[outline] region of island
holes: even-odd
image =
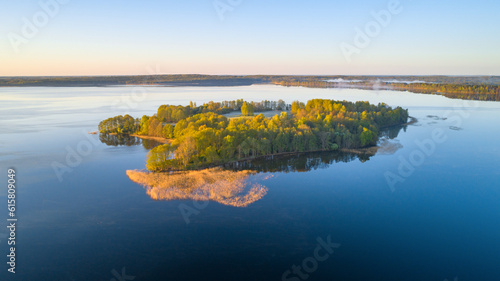
[[[377,144],[381,129],[407,123],[409,118],[408,110],[400,107],[393,108],[383,103],[376,105],[365,102],[353,102],[322,99],[313,99],[305,103],[294,101],[291,105],[281,101],[248,102],[241,100],[205,103],[198,106],[193,102],[186,106],[178,105],[161,105],[154,115],[137,118],[128,115],[112,117],[102,121],[98,127],[101,134],[133,135],[146,138],[159,138],[165,140],[163,144],[155,147],[147,155],[146,168],[151,172],[170,172],[207,169],[222,166],[228,163],[275,155],[323,151],[350,150],[373,147]]]

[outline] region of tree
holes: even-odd
[[[140,126],[140,130],[139,134],[144,135],[148,135],[149,131],[149,117],[145,115],[144,114],[141,120]]]
[[[297,113],[300,108],[300,102],[298,101],[293,101],[291,107],[291,113],[293,114],[297,114]]]
[[[162,137],[166,138],[168,139],[173,138],[174,132],[173,134],[174,130],[173,125],[167,124],[163,127],[162,132]]]
[[[360,136],[361,146],[364,147],[370,145],[375,145],[377,140],[377,138],[376,134],[372,131],[366,128],[363,128],[363,131]]]
[[[173,148],[168,144],[164,144],[166,145],[161,145],[154,148],[147,154],[146,168],[151,171],[160,171],[168,169],[169,166],[168,163],[173,157]]]
[[[98,128],[101,133],[107,134],[111,133],[124,134],[131,134],[135,133],[140,130],[140,123],[138,119],[135,119],[129,115],[122,116],[120,115],[115,117],[109,118],[103,121],[99,124]]]
[[[149,118],[149,128],[148,135],[158,137],[162,137],[162,132],[163,126],[162,128],[162,123],[156,116],[152,116],[154,117]]]
[[[213,146],[209,146],[205,151],[205,153],[206,161],[209,163],[218,163],[220,160],[221,159],[216,150]]]
[[[277,104],[276,109],[277,110],[286,110],[286,103],[282,100],[280,99]]]
[[[320,132],[320,133],[321,149],[323,150],[327,150],[329,147],[329,139],[331,135],[331,133],[329,132]]]
[[[254,113],[254,109],[253,105],[247,102],[244,102],[241,108],[242,115],[245,116],[252,116]]]
[[[184,168],[186,168],[192,160],[193,156],[197,153],[196,148],[196,144],[195,140],[191,137],[187,137],[183,142],[182,141],[176,150],[175,156],[176,154],[176,159],[181,163]]]

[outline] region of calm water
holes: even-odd
[[[7,168],[14,167],[17,172],[18,199],[17,260],[15,276],[7,273],[7,254],[6,227],[0,228],[1,280],[114,280],[218,280],[281,280],[284,273],[295,265],[306,266],[302,273],[285,275],[290,280],[454,280],[500,280],[500,103],[463,101],[403,92],[331,89],[286,88],[274,86],[251,86],[247,87],[207,88],[112,87],[108,88],[0,88],[0,181],[0,216],[5,226],[7,217]],[[363,100],[408,108],[418,122],[392,134],[387,150],[367,159],[349,155],[309,155],[283,160],[287,164],[272,166],[252,179],[268,187],[267,196],[245,208],[237,208],[212,202],[205,205],[190,201],[154,201],[146,194],[145,189],[129,180],[124,172],[129,169],[144,169],[147,150],[143,145],[109,146],[99,141],[99,136],[86,134],[96,130],[99,120],[119,114],[128,114],[138,117],[153,114],[160,104],[188,104],[191,99],[196,102],[230,100],[239,98],[256,101],[283,99],[287,102],[320,98],[356,101]],[[326,260],[317,262],[313,257],[319,239],[330,237],[332,242],[340,244]],[[187,206],[197,210],[187,224],[179,208]],[[58,177],[53,167],[56,163],[69,167]],[[396,182],[387,181],[387,175],[398,177]],[[432,140],[432,134],[440,134],[439,142]],[[427,143],[423,150],[414,140]],[[75,158],[74,151],[83,152]],[[272,175],[266,181],[262,175]]]

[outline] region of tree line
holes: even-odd
[[[296,86],[314,88],[350,88],[371,89],[375,86],[382,89],[393,90],[406,90],[418,93],[433,94],[440,94],[448,98],[474,100],[491,101],[500,101],[500,85],[480,84],[463,84],[423,83],[405,83],[385,82],[369,80],[359,81],[361,82],[343,83],[327,82],[327,81],[309,78],[304,80],[298,79],[272,80],[273,84],[289,87],[298,87]]]
[[[101,121],[98,127],[99,132],[103,134],[135,134],[149,136],[168,138],[173,138],[173,132],[175,123],[194,115],[205,113],[209,113],[226,114],[240,110],[243,116],[252,116],[255,112],[278,111],[283,111],[290,110],[291,105],[287,104],[281,99],[277,101],[246,102],[242,99],[218,102],[211,101],[198,106],[192,100],[188,106],[161,105],[158,109],[156,114],[152,116],[148,116],[144,115],[141,119],[131,117],[130,115],[112,117],[105,120]]]
[[[390,83],[386,83],[389,87],[400,90],[407,90],[415,92],[432,94],[434,93],[441,94],[449,98],[473,100],[494,101],[500,101],[500,86],[494,85],[482,85],[448,84],[413,83],[412,84]]]
[[[242,99],[218,102],[211,101],[198,106],[197,107],[196,102],[191,101],[189,106],[185,106],[163,105],[158,108],[156,116],[161,122],[175,123],[188,117],[198,114],[211,112],[219,114],[226,114],[237,111],[241,111],[244,106],[244,110],[242,112],[243,115],[251,115],[255,112],[263,112],[276,110],[280,111],[289,109],[291,105],[287,105],[283,100],[275,101],[270,101],[266,100],[259,102],[246,102]]]

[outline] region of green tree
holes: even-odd
[[[360,136],[361,146],[363,147],[371,145],[375,145],[377,141],[377,137],[375,133],[372,131],[366,128],[363,128],[363,131]]]
[[[173,148],[168,144],[164,144],[166,145],[161,145],[154,148],[147,154],[146,168],[151,171],[159,171],[166,170],[170,167],[169,162],[172,161],[173,155]]]

